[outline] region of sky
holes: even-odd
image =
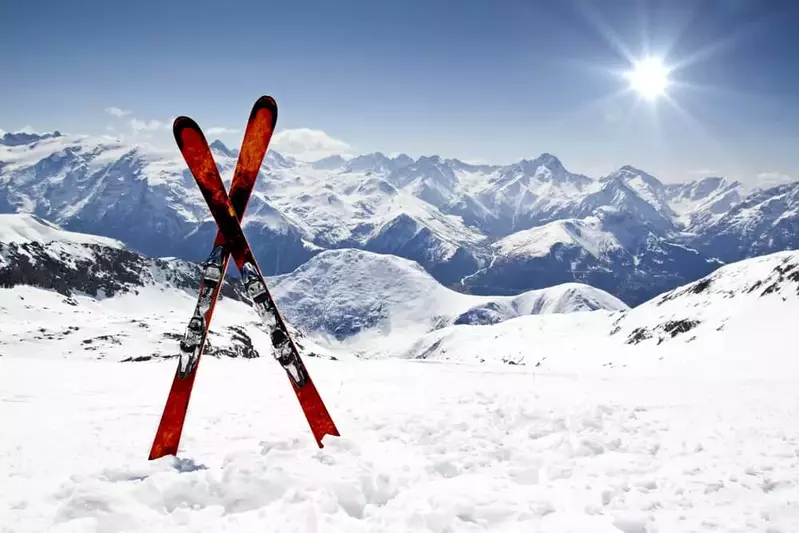
[[[359,1],[240,1],[228,3],[199,0],[116,2],[101,1],[57,2],[0,0],[0,129],[102,134],[172,146],[171,121],[177,115],[190,115],[213,137],[237,147],[251,104],[262,94],[274,95],[279,105],[278,129],[272,147],[307,159],[332,153],[404,152],[413,156],[437,154],[476,162],[507,163],[549,152],[558,156],[569,170],[597,177],[629,163],[670,182],[709,175],[774,182],[799,178],[799,4],[790,0],[625,0]],[[666,96],[649,102],[631,90],[625,74],[634,60],[657,55],[672,69]]]

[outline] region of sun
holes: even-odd
[[[653,101],[666,95],[666,91],[669,85],[669,79],[670,69],[664,65],[663,60],[658,57],[648,57],[634,62],[633,63],[633,69],[626,74],[631,89],[647,100]]]

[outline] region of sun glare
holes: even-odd
[[[632,70],[626,74],[631,88],[644,98],[648,100],[653,101],[666,94],[666,90],[669,84],[669,77],[670,69],[664,65],[662,59],[655,57],[650,57],[634,62]]]

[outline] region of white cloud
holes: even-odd
[[[758,186],[764,188],[773,187],[794,181],[795,181],[790,175],[780,172],[762,172],[756,175]]]
[[[205,132],[209,135],[216,135],[235,134],[241,131],[238,129],[223,127],[211,127]]]
[[[135,132],[144,131],[149,131],[168,130],[170,126],[168,122],[163,122],[154,119],[149,121],[145,121],[134,118],[132,118],[130,122],[131,127]]]
[[[351,148],[348,143],[330,136],[325,131],[306,128],[299,128],[285,130],[275,133],[270,143],[276,150],[299,159],[308,161],[318,159],[335,154],[346,154]]]
[[[106,107],[104,111],[110,115],[117,117],[122,117],[131,114],[131,110],[124,110],[118,107],[110,106],[111,107]]]
[[[0,129],[0,136],[2,136],[6,134],[6,131],[1,128]]]
[[[114,132],[115,130],[114,126],[109,124],[110,125],[106,125],[105,129],[108,131]]]
[[[38,132],[31,126],[31,125],[27,125],[17,131],[17,133],[21,133],[34,134]]]

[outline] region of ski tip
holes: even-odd
[[[251,121],[260,110],[268,110],[271,114],[271,126],[273,130],[277,121],[278,112],[276,100],[271,96],[263,95],[254,103],[250,116]]]
[[[202,132],[198,124],[191,118],[184,116],[178,116],[173,123],[173,134],[180,149],[182,150],[183,146],[182,133],[188,129],[196,131],[202,136]]]

